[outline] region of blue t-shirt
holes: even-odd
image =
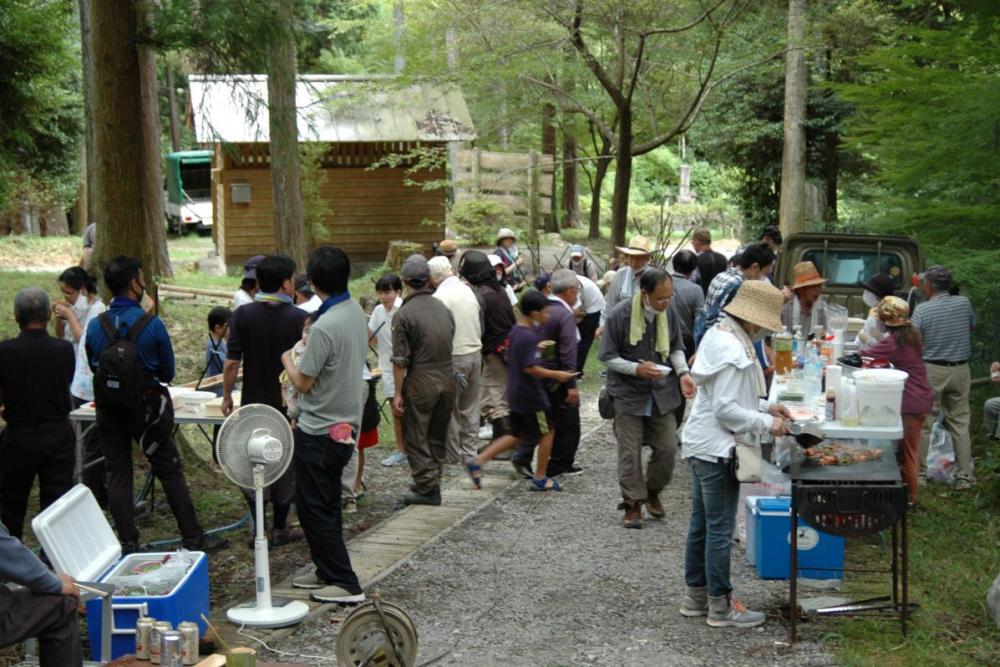
[[[507,386],[509,407],[513,413],[531,414],[549,409],[550,403],[541,380],[524,373],[524,370],[532,366],[540,365],[540,357],[538,349],[539,337],[532,328],[517,324],[510,331],[510,344],[508,352]]]

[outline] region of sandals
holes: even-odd
[[[546,476],[541,479],[532,479],[529,485],[529,491],[537,492],[558,491],[562,491],[561,486],[557,480],[550,478]]]
[[[482,489],[482,466],[476,463],[474,459],[470,459],[466,464],[466,468],[471,478],[477,489]]]

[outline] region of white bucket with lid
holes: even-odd
[[[853,377],[856,386],[860,425],[877,427],[898,425],[901,415],[901,405],[903,392],[908,373],[895,369],[865,369],[856,372]]]

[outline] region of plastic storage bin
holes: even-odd
[[[790,498],[786,496],[780,497],[767,497],[751,496],[746,499],[747,523],[747,536],[746,553],[748,561],[756,567],[759,577],[763,579],[788,579],[790,570]],[[844,559],[845,539],[818,531],[799,519],[798,525],[798,578],[817,579],[841,579]]]
[[[864,426],[894,426],[899,423],[901,416],[901,404],[904,387],[908,374],[903,371],[892,369],[866,369],[856,372],[853,376],[856,388],[860,423]]]
[[[46,554],[57,571],[67,573],[82,582],[103,582],[110,577],[126,573],[139,562],[154,561],[168,556],[172,552],[132,554],[122,559],[120,544],[89,489],[78,484],[32,521],[32,528]],[[194,564],[174,587],[163,595],[112,596],[112,659],[135,652],[135,623],[143,615],[170,622],[175,627],[182,621],[196,622],[204,635],[206,626],[200,614],[209,615],[209,589],[207,556],[201,552],[189,552],[196,559]],[[92,655],[96,659],[100,650],[102,630],[101,599],[87,602],[88,633]]]

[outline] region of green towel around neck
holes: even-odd
[[[642,294],[640,290],[632,298],[632,307],[630,319],[629,338],[630,345],[637,345],[644,335],[645,327],[644,308],[642,302]],[[656,328],[655,350],[666,358],[670,351],[670,338],[666,311],[656,313],[654,320]]]

